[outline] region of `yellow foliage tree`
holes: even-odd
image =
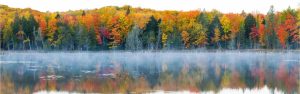
[[[167,39],[168,35],[164,33],[162,33],[162,42],[164,47],[166,44]]]
[[[220,21],[221,22],[224,33],[225,34],[221,36],[221,39],[225,41],[230,39],[230,36],[229,35],[232,25],[229,19],[226,15],[223,15]]]
[[[162,16],[160,25],[159,26],[162,32],[162,42],[163,46],[165,46],[167,41],[168,34],[173,32],[174,30],[174,28],[176,20],[176,12],[170,11],[166,11],[161,14],[164,16]]]
[[[199,46],[199,47],[203,46],[207,44],[207,40],[206,33],[204,31],[200,31],[198,37],[197,35],[197,40],[193,43],[195,44]]]
[[[182,39],[186,48],[189,48],[190,44],[189,46],[189,33],[186,31],[182,31],[181,35],[182,37]]]
[[[54,35],[57,29],[57,24],[56,26],[57,21],[54,17],[50,17],[49,22],[48,20],[48,25],[46,31],[46,36],[48,37],[48,41],[50,44],[51,45],[55,46],[55,45],[54,41],[55,43]]]
[[[110,35],[112,40],[114,40],[109,44],[110,46],[110,48],[114,48],[121,44],[123,42],[122,38],[123,40],[127,35],[129,31],[131,28],[131,23],[127,16],[123,15],[125,14],[120,14],[120,15],[113,18],[111,20],[109,24],[111,31]]]
[[[216,28],[214,30],[214,36],[212,40],[215,44],[216,43],[220,41],[220,39],[221,35],[219,30],[220,29]]]

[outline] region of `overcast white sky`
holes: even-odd
[[[0,4],[9,5],[7,6],[18,8],[30,8],[45,12],[46,11],[52,11],[50,12],[61,11],[73,10],[84,9],[89,9],[100,8],[104,6],[117,6],[130,5],[134,7],[151,8],[151,9],[162,10],[181,10],[185,11],[199,9],[203,9],[205,8],[207,10],[216,9],[222,12],[226,13],[230,12],[239,13],[243,10],[247,12],[251,12],[258,11],[261,13],[266,13],[269,9],[271,5],[274,5],[275,11],[279,11],[285,9],[289,6],[293,8],[298,8],[300,4],[300,0],[0,0]]]

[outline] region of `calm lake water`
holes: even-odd
[[[6,52],[0,53],[0,88],[1,94],[12,94],[17,93],[21,94],[32,93],[109,93],[196,93],[274,93],[285,93],[300,94],[300,52],[291,51],[279,52],[255,52],[223,51],[221,52],[52,52],[48,53],[42,52]]]

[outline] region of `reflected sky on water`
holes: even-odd
[[[300,52],[236,52],[238,51],[231,52],[228,51],[224,52],[65,52],[67,53],[59,52],[44,53],[36,52],[5,52],[0,54],[0,70],[1,68],[0,90],[3,94],[20,93],[47,92],[68,92],[91,93],[139,93],[163,91],[168,92],[178,92],[183,91],[201,93],[217,93],[228,92],[247,93],[247,91],[264,90],[270,93],[274,93],[278,92],[285,93],[300,93],[299,87],[300,85]]]

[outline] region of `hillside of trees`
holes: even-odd
[[[300,8],[296,9],[288,8],[280,12],[275,12],[274,8],[272,5],[266,15],[258,12],[250,13],[240,12],[242,13],[222,13],[216,10],[208,11],[203,10],[185,11],[158,11],[150,9],[136,8],[129,6],[117,7],[113,6],[109,6],[97,9],[89,10],[83,10],[60,12],[42,12],[30,9],[11,8],[5,5],[0,5],[0,38],[1,50],[92,50],[140,50],[189,49],[277,49],[300,49]]]

